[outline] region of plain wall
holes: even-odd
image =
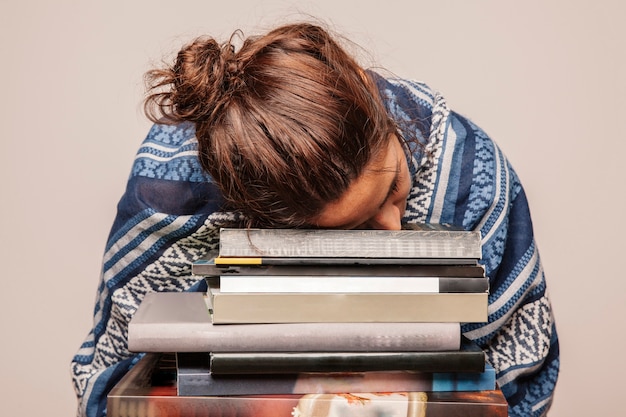
[[[446,96],[451,107],[477,122],[500,144],[520,175],[528,196],[561,340],[562,368],[551,417],[622,415],[621,381],[626,370],[623,351],[626,286],[622,270],[624,255],[624,173],[626,94],[626,25],[622,24],[626,9],[622,1],[385,1],[350,0],[288,1],[138,1],[0,0],[1,92],[0,108],[2,203],[0,207],[2,284],[0,295],[1,355],[3,359],[0,415],[74,415],[76,405],[68,363],[89,331],[104,244],[136,150],[150,126],[140,109],[143,92],[142,73],[196,35],[210,34],[224,40],[236,28],[250,34],[307,14],[320,19],[371,52],[370,60],[406,78],[423,79]]]

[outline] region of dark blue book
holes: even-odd
[[[212,375],[210,368],[209,353],[177,354],[177,383],[178,395],[183,396],[259,395],[264,394],[328,394],[349,392],[353,393],[366,392],[399,392],[414,391],[449,392],[494,390],[496,386],[496,377],[494,368],[486,362],[484,372],[434,372],[386,371],[331,373],[263,374],[231,375]]]

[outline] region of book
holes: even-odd
[[[217,285],[211,283],[208,288],[212,321],[216,324],[255,323],[336,322],[487,322],[488,293],[307,293],[222,293]]]
[[[219,257],[234,257],[327,258],[396,258],[409,259],[413,258],[436,259],[446,258],[481,259],[481,235],[479,231],[467,231],[451,225],[432,224],[409,225],[411,230],[348,230],[326,229],[244,229],[224,228],[220,229],[220,238]]]
[[[393,417],[439,417],[461,415],[465,417],[507,417],[508,406],[500,389],[465,392],[384,392],[354,393],[348,392],[333,394],[285,394],[269,395],[183,396],[177,395],[176,380],[176,370],[168,360],[162,368],[163,359],[168,355],[147,354],[112,388],[107,398],[107,417],[172,417],[195,416],[250,417],[370,417],[378,416]]]
[[[489,290],[489,282],[483,266],[475,265],[379,265],[357,266],[353,265],[285,266],[272,265],[268,266],[219,266],[214,263],[214,259],[193,263],[192,270],[193,274],[220,277],[220,292],[227,292],[484,292]]]
[[[385,265],[373,264],[368,265],[350,264],[345,265],[339,264],[295,265],[219,265],[215,263],[216,258],[210,254],[206,257],[192,263],[192,273],[201,276],[283,276],[305,275],[326,276],[372,276],[427,277],[435,276],[440,277],[466,277],[470,278],[477,277],[485,277],[485,270],[483,265],[430,265],[396,264]]]
[[[429,372],[407,371],[377,371],[336,373],[308,372],[293,374],[214,374],[210,367],[209,353],[190,353],[186,354],[176,353],[178,395],[184,396],[205,395],[258,395],[281,394],[307,394],[360,392],[444,391],[448,392],[493,390],[496,386],[496,377],[494,368],[486,362],[484,372]]]
[[[268,277],[246,276],[222,276],[220,282],[220,291],[224,293],[228,292],[232,293],[251,292],[263,293],[267,292],[280,293],[305,293],[309,292],[324,293],[397,293],[401,292],[444,293],[487,291],[489,281],[485,278],[423,277],[396,277],[386,276],[382,277],[366,276],[335,277],[308,275],[302,276],[278,276]]]
[[[460,348],[461,338],[460,323],[299,323],[214,325],[210,316],[205,294],[198,292],[168,292],[162,293],[148,293],[131,320],[128,329],[128,350],[135,352],[195,352],[228,351],[232,352],[261,351],[420,351],[455,350]]]
[[[464,337],[461,349],[453,351],[419,352],[398,352],[394,351],[372,352],[210,352],[210,372],[215,375],[238,374],[290,374],[314,372],[336,373],[343,372],[396,371],[443,372],[483,372],[485,368],[485,354],[476,343]]]
[[[234,265],[326,265],[330,264],[337,265],[438,265],[478,265],[478,260],[473,258],[375,258],[339,257],[263,257],[230,257],[216,256],[214,260],[214,264],[223,266]]]

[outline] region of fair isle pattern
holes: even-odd
[[[408,222],[426,222],[429,216],[428,210],[435,190],[435,182],[437,178],[438,163],[442,150],[445,131],[445,125],[449,112],[445,100],[441,95],[431,92],[424,84],[409,82],[399,79],[387,80],[395,87],[421,105],[429,108],[431,112],[431,130],[428,138],[418,155],[412,154],[408,159],[410,170],[413,175],[413,183],[407,201],[407,207],[403,221]],[[406,113],[403,108],[396,103],[398,93],[386,88],[384,95],[388,101],[387,107],[395,120],[402,120],[401,128],[412,128],[416,131],[411,133],[405,132],[403,136],[410,137],[416,135],[421,138],[421,132],[410,123],[412,117]]]
[[[186,291],[199,280],[191,274],[191,263],[212,251],[218,250],[218,229],[237,220],[237,216],[232,213],[216,212],[205,220],[203,225],[193,233],[179,240],[164,251],[162,255],[148,265],[138,274],[120,285],[120,281],[129,266],[125,256],[102,273],[106,284],[102,289],[98,304],[98,312],[107,311],[107,317],[97,313],[95,317],[95,329],[100,335],[96,344],[93,344],[93,333],[88,338],[88,347],[84,344],[80,352],[81,358],[76,357],[74,367],[76,390],[88,398],[94,386],[98,388],[97,380],[106,369],[133,355],[127,349],[127,333],[128,323],[147,292]],[[154,252],[154,242],[160,239],[152,235],[152,239],[144,239],[150,247],[146,247],[144,252],[142,246],[127,248],[127,252],[136,251],[148,253]],[[81,415],[91,415],[87,407],[91,405],[89,401],[82,401],[83,410],[79,410]],[[120,242],[136,241],[123,235]],[[137,231],[131,228],[129,232],[132,237]]]
[[[132,169],[131,176],[138,176],[168,180],[198,182],[211,181],[210,177],[201,167],[198,157],[198,143],[195,137],[195,130],[192,124],[183,124],[179,126],[161,125],[154,125],[138,151]]]
[[[489,275],[497,268],[501,261],[508,229],[505,219],[508,214],[510,200],[519,192],[519,185],[517,179],[500,150],[478,127],[469,122],[468,124],[474,129],[475,145],[475,156],[473,172],[475,183],[470,190],[468,207],[464,215],[463,222],[464,227],[481,230],[483,242],[483,256],[482,261]]]
[[[482,231],[483,259],[491,285],[487,323],[463,324],[464,334],[479,343],[498,372],[498,381],[510,403],[510,416],[542,416],[548,411],[558,374],[558,341],[540,260],[532,235],[532,229],[524,192],[515,173],[502,153],[483,131],[470,121],[449,110],[444,99],[421,83],[379,79],[378,84],[390,114],[407,137],[418,138],[424,147],[415,147],[407,158],[413,179],[404,222],[447,222]],[[127,191],[119,206],[118,214],[104,254],[102,275],[95,307],[93,329],[74,357],[72,371],[79,402],[78,414],[93,417],[106,415],[106,393],[141,356],[127,351],[127,324],[147,292],[199,290],[202,281],[191,275],[191,262],[218,248],[218,228],[242,220],[234,213],[220,212],[211,178],[202,171],[197,156],[197,143],[193,126],[185,124],[179,126],[154,125],[137,154]],[[200,197],[188,194],[189,188],[202,191]]]
[[[436,95],[434,99],[431,122],[431,133],[425,147],[422,158],[419,162],[419,169],[418,174],[414,179],[413,189],[419,190],[415,195],[410,194],[407,203],[408,218],[413,221],[420,222],[428,222],[430,216],[429,209],[432,205],[433,198],[436,194],[436,183],[438,180],[438,171],[440,168],[440,160],[445,146],[444,139],[445,135],[446,123],[449,113],[445,100],[442,96]]]
[[[545,279],[536,248],[531,239],[525,253],[520,254],[515,266],[507,276],[497,276],[505,253],[512,208],[521,192],[519,179],[500,150],[483,131],[467,119],[462,129],[451,120],[450,112],[443,111],[435,104],[433,111],[433,123],[428,145],[430,155],[436,156],[435,160],[422,161],[420,169],[427,173],[426,177],[415,177],[414,191],[424,184],[423,178],[436,178],[432,192],[411,192],[405,221],[453,222],[458,205],[458,184],[464,174],[458,170],[470,135],[474,143],[472,178],[468,201],[462,220],[463,227],[481,230],[483,238],[483,260],[492,283],[498,283],[490,295],[487,323],[463,325],[466,336],[475,340],[484,347],[487,357],[498,371],[498,382],[509,397],[518,396],[517,379],[539,373],[556,335],[549,301],[545,292]],[[558,359],[550,367],[522,398],[511,406],[511,415],[541,415],[547,411],[558,372]],[[395,81],[396,86],[402,85],[405,90],[411,90],[411,82]],[[386,91],[387,97],[394,97],[390,91]],[[526,205],[525,200],[516,204]]]

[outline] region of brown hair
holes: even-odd
[[[220,45],[214,38],[199,38],[183,48],[171,68],[148,71],[146,77],[149,88],[144,110],[150,119],[159,123],[178,123],[186,121],[195,123],[201,165],[217,183],[230,206],[245,215],[251,225],[269,227],[292,227],[305,226],[330,202],[339,198],[396,130],[385,109],[373,81],[330,35],[327,31],[318,26],[304,23],[282,26],[264,35],[245,39],[240,49],[236,52],[231,40]]]

